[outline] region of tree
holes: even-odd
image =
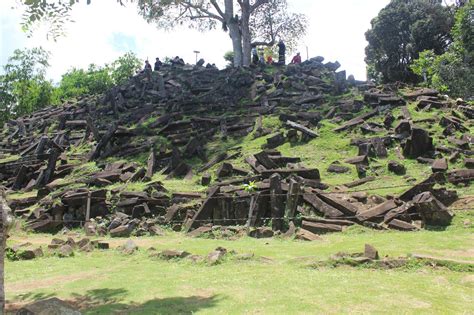
[[[308,21],[305,15],[288,12],[288,5],[286,0],[275,0],[261,6],[250,19],[252,44],[258,46],[274,46],[279,38],[284,39],[287,49],[291,51],[297,44],[299,39],[303,37],[306,33]]]
[[[228,51],[224,54],[223,58],[227,61],[227,65],[226,66],[227,68],[231,68],[233,67],[234,57],[234,52],[232,51]]]
[[[49,53],[41,48],[32,48],[34,49],[15,50],[12,56],[8,59],[8,63],[4,67],[5,74],[0,76],[0,122],[4,121],[10,118],[27,114],[51,104],[53,91],[53,87],[51,83],[45,79],[45,73],[48,66]]]
[[[69,70],[62,76],[59,86],[55,92],[55,96],[60,102],[86,94],[99,94],[105,92],[115,84],[121,84],[125,82],[139,70],[142,63],[133,52],[127,52],[109,65],[100,66],[93,64],[89,65],[88,69],[83,69],[73,68]]]
[[[73,68],[62,75],[61,81],[60,81],[57,93],[58,97],[61,102],[71,98],[74,98],[86,94],[97,94],[102,93],[109,89],[114,83],[110,73],[110,69],[106,64],[103,68],[94,64],[90,64],[87,70],[81,69]]]
[[[369,44],[366,48],[366,62],[370,71],[368,75],[372,78],[381,77],[384,82],[404,81],[409,82],[416,82],[420,79],[410,70],[409,65],[419,57],[419,53],[425,50],[432,50],[437,55],[443,54],[447,49],[452,41],[450,33],[453,23],[453,17],[450,9],[442,5],[440,0],[392,0],[371,22],[372,28],[366,32],[365,36]]]
[[[224,31],[228,31],[232,42],[234,55],[234,66],[250,65],[252,36],[257,36],[267,44],[274,42],[277,37],[290,42],[297,40],[304,34],[306,27],[306,19],[303,19],[303,15],[289,14],[287,10],[286,0],[128,0],[128,2],[137,4],[139,13],[150,23],[155,23],[160,27],[169,29],[185,23],[202,31],[216,28],[220,25]],[[63,3],[67,8],[61,7],[53,7],[48,0],[21,0],[22,4],[27,7],[24,24],[25,29],[30,30],[41,21],[48,21],[54,34],[60,34],[63,21],[58,18],[64,13],[67,19],[70,9],[79,0],[71,0]],[[272,19],[271,25],[266,25],[264,21],[268,21],[269,16]],[[116,0],[119,4],[123,5],[125,0]],[[260,34],[260,30],[265,30],[269,34]],[[272,18],[266,11],[274,12]],[[55,14],[48,15],[51,10]],[[259,23],[258,27],[251,23]]]
[[[418,59],[415,60],[411,68],[417,75],[421,76],[425,75],[427,84],[444,92],[449,93],[453,96],[469,99],[474,99],[474,34],[472,31],[474,28],[474,2],[456,7],[455,23],[452,32],[453,42],[449,47],[448,51],[441,55],[436,55],[433,50],[428,50],[421,53]]]
[[[135,53],[131,52],[127,52],[112,63],[112,67],[111,74],[113,80],[115,84],[120,84],[127,80],[136,73],[136,71],[140,69],[142,62],[136,55]]]

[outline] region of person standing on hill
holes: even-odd
[[[271,54],[270,53],[267,57],[267,64],[272,65],[273,63],[273,58]]]
[[[162,63],[158,57],[157,56],[154,66],[154,71],[159,71],[162,65]]]
[[[286,51],[286,46],[283,41],[284,40],[280,40],[278,44],[279,52],[279,57],[278,64],[283,65],[287,64],[286,63],[286,57],[285,59]]]
[[[301,64],[301,62],[302,62],[300,53],[298,52],[293,58],[291,62],[291,64]]]
[[[151,71],[152,69],[151,65],[148,60],[145,61],[144,72]]]
[[[251,53],[252,57],[252,63],[256,65],[257,63],[258,65],[259,59],[257,48],[255,45],[252,45]]]
[[[261,65],[265,65],[264,49],[263,48],[259,48],[258,51],[258,55],[259,61]]]

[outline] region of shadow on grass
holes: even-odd
[[[19,301],[17,302],[30,301],[34,301],[46,299],[53,297],[54,297],[54,294],[50,293],[43,293],[39,292],[41,293],[27,293],[18,295],[16,298]]]
[[[193,314],[200,310],[215,307],[218,302],[223,298],[217,295],[207,296],[191,296],[158,298],[141,303],[125,302],[129,291],[120,287],[119,289],[96,289],[87,291],[85,294],[72,294],[71,298],[65,301],[73,307],[80,310],[82,314]],[[54,294],[35,293],[33,294],[26,294],[19,296],[20,303],[7,305],[7,314],[15,314],[22,306],[54,297]]]
[[[83,314],[109,314],[113,313],[120,314],[192,314],[202,309],[210,308],[214,307],[221,298],[217,295],[209,296],[194,296],[180,297],[158,298],[147,301],[143,303],[123,302],[127,295],[128,291],[124,289],[96,289],[87,291],[85,295],[74,294],[70,302],[82,311]]]

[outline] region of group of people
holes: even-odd
[[[269,53],[265,56],[264,50],[261,46],[258,50],[256,45],[252,45],[251,53],[252,57],[252,63],[256,65],[260,64],[265,65],[265,64],[272,65],[286,65],[286,46],[281,39],[278,44],[278,61],[276,62],[274,61],[271,53]],[[148,60],[145,61],[145,65],[143,71],[146,72],[159,71],[163,65],[163,62],[157,57],[153,68]],[[181,66],[185,65],[184,60],[178,56],[177,56],[170,60],[171,66]],[[302,60],[299,52],[291,59],[291,64],[301,64]]]
[[[272,64],[281,65],[286,65],[286,46],[281,39],[278,44],[278,61],[274,63],[273,57],[271,53],[268,53],[265,57],[264,49],[260,47],[258,50],[256,44],[252,45],[251,56],[252,54],[252,63],[256,65],[259,64],[265,64],[274,65]],[[302,60],[299,52],[291,59],[291,64],[301,64]]]
[[[170,60],[170,62],[172,66],[181,65],[181,66],[186,64],[185,63],[184,60],[178,56],[176,56],[176,57]],[[159,59],[161,58],[157,57],[154,64],[153,71],[159,71],[163,65],[163,62]],[[145,60],[145,64],[144,69],[145,72],[149,71],[150,72],[152,71],[152,67],[149,61],[147,60]]]

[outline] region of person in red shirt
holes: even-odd
[[[302,61],[301,58],[299,51],[293,58],[291,62],[293,64],[301,64]]]
[[[272,65],[273,63],[273,59],[271,55],[268,55],[267,58],[267,64]]]

